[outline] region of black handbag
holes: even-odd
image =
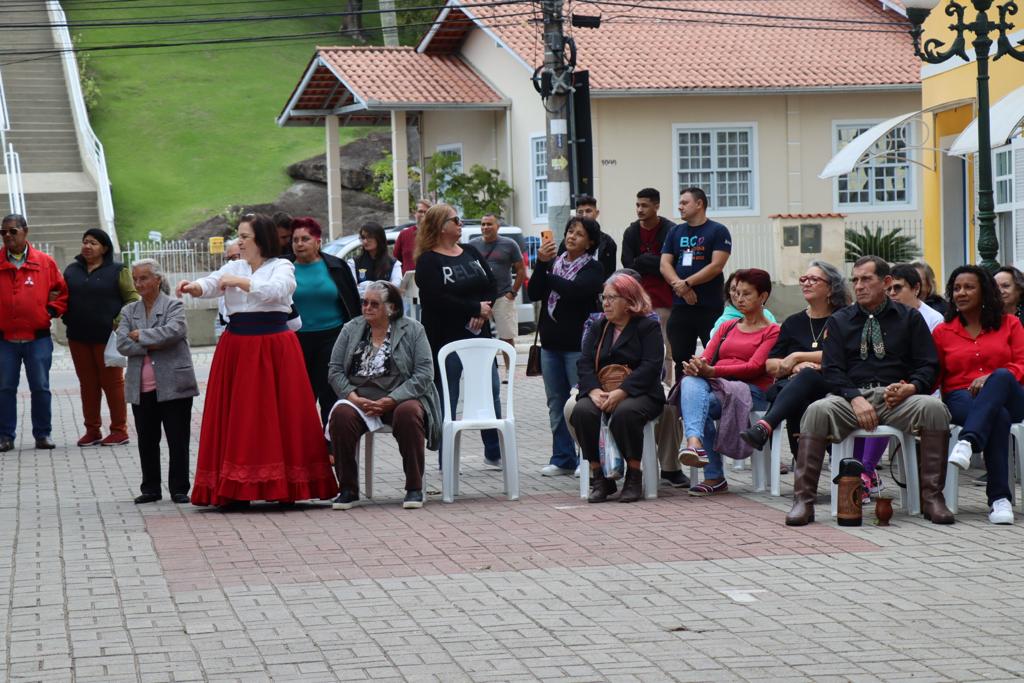
[[[539,326],[539,322],[535,331],[535,337],[533,345],[529,348],[526,370],[526,375],[532,377],[542,375],[541,352],[541,348],[538,344]]]

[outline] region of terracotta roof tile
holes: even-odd
[[[339,73],[356,96],[364,101],[383,104],[501,104],[504,100],[477,73],[456,55],[431,55],[419,54],[411,47],[386,48],[382,47],[318,47],[318,54]]]
[[[905,18],[885,8],[880,0],[731,0],[651,0],[640,7],[616,0],[616,4],[579,2],[572,5],[574,13],[603,16],[600,29],[572,29],[578,48],[578,68],[589,70],[592,90],[769,89],[919,85],[920,64],[913,52]],[[544,56],[539,23],[530,17],[507,18],[508,5],[485,7],[476,3],[487,0],[456,0],[467,12],[488,28],[525,61],[537,66]],[[747,16],[713,14],[709,12],[736,12]]]

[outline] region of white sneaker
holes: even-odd
[[[574,471],[571,469],[558,467],[552,464],[548,464],[541,468],[541,476],[566,476],[573,475]]]
[[[578,464],[575,469],[573,474],[574,478],[579,478],[580,476],[580,469],[581,465],[579,464]]]
[[[1014,516],[1012,506],[1008,499],[1002,498],[993,502],[992,506],[992,510],[989,516],[989,521],[994,524],[1013,524],[1014,520]]]
[[[969,469],[973,449],[971,443],[965,440],[958,440],[949,456],[948,461],[965,471]]]

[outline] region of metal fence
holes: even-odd
[[[775,252],[774,229],[772,224],[733,224],[728,226],[732,241],[732,249],[726,271],[731,272],[739,269],[758,268],[773,274],[775,273]]]
[[[221,267],[224,262],[222,254],[210,254],[207,240],[170,240],[161,242],[135,241],[123,245],[121,256],[124,263],[129,266],[136,261],[149,258],[159,261],[164,276],[173,289],[180,280],[192,280],[205,276]],[[186,308],[216,308],[218,299],[198,299],[191,297],[184,297]]]

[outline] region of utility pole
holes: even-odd
[[[563,30],[562,0],[540,0],[543,12],[545,55],[540,87],[547,115],[547,194],[549,227],[557,234],[561,232],[570,217],[570,190],[568,100],[571,89],[572,72],[566,65],[564,54],[565,42]]]

